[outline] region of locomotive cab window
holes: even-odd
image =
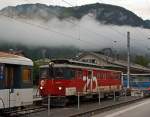
[[[54,68],[55,76],[57,78],[63,78],[63,76],[64,68]]]
[[[44,79],[49,77],[49,69],[47,68],[41,68],[40,71],[40,78]],[[50,70],[51,70],[51,69],[50,68]],[[51,74],[50,75],[51,77]]]
[[[58,67],[54,68],[54,78],[57,79],[73,79],[75,76],[75,70],[74,70],[70,68],[60,67],[56,68]]]

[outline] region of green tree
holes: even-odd
[[[135,63],[146,67],[147,66],[149,62],[148,58],[147,58],[143,56],[136,56],[135,59]]]

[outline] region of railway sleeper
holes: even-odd
[[[55,107],[62,107],[66,106],[69,101],[66,97],[60,96],[56,97],[50,97],[50,103],[49,101],[50,106]],[[47,105],[48,105],[48,97],[47,97],[42,100],[42,104]]]

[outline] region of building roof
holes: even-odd
[[[106,56],[102,54],[100,54],[93,52],[83,52],[85,53],[80,53],[78,57],[77,58],[78,60],[87,55],[89,55],[89,54],[99,58],[100,59],[101,59],[111,64],[112,65],[114,65],[122,67],[127,67],[127,61],[121,60],[115,60],[114,58]],[[146,71],[150,72],[150,69],[140,65],[138,64],[132,63],[130,64],[131,68],[139,70]]]
[[[33,66],[33,64],[32,60],[25,57],[13,54],[4,52],[0,52],[0,63],[12,64],[19,65],[28,65]]]

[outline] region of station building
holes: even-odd
[[[125,75],[127,72],[127,61],[123,60],[115,59],[111,57],[109,57],[105,55],[93,52],[85,52],[78,54],[76,58],[77,61],[87,62],[95,64],[97,64],[104,67],[105,68],[116,70],[122,71]],[[150,69],[148,68],[134,63],[130,63],[130,70],[131,74],[150,74]]]

